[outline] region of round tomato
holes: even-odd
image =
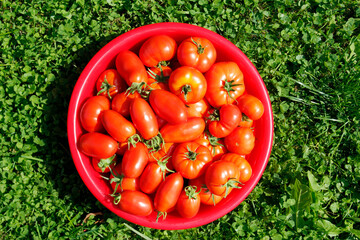
[[[138,216],[146,216],[150,215],[153,211],[153,205],[151,200],[149,196],[139,191],[125,191],[115,197],[115,204],[117,204],[120,210]]]
[[[220,109],[218,114],[210,115],[209,118],[210,122],[208,124],[208,128],[210,133],[214,136],[218,138],[223,138],[230,134],[238,125],[240,121],[241,117],[241,113],[239,109],[236,105],[230,104],[224,104],[226,105],[222,105]],[[214,111],[217,112],[217,110]]]
[[[206,131],[199,137],[193,141],[208,148],[209,150],[212,155],[213,161],[215,161],[221,158],[222,155],[227,152],[227,149],[225,148],[223,139],[219,139],[219,138],[213,136]]]
[[[86,133],[80,136],[80,137],[78,141],[78,150],[88,156],[103,159],[109,158],[113,156],[116,152],[117,151],[118,143],[111,137],[107,135],[101,133],[95,132],[89,132],[91,133]]]
[[[188,122],[176,124],[169,124],[169,123],[163,126],[160,130],[160,132],[165,142],[179,143],[192,141],[200,137],[203,132],[205,128],[205,121],[201,118],[192,118],[187,121]]]
[[[165,157],[165,159],[158,160],[157,162],[149,162],[145,169],[144,170],[140,178],[140,189],[145,193],[150,194],[154,193],[160,184],[165,178],[165,174],[169,172],[174,172],[167,168],[167,165],[168,161]]]
[[[187,218],[191,218],[197,215],[198,211],[199,212],[201,201],[199,196],[200,190],[197,193],[197,187],[195,186],[186,186],[182,191],[177,202],[177,203],[176,207],[178,212],[182,217]]]
[[[149,99],[150,104],[153,109],[158,116],[163,119],[169,123],[174,124],[183,123],[187,121],[187,112],[185,104],[174,94],[165,90],[157,89],[150,92]]]
[[[229,195],[233,188],[238,188],[240,174],[239,170],[235,164],[231,162],[224,161],[218,160],[220,161],[213,162],[207,169],[205,175],[205,183],[209,190],[216,195],[222,196],[225,198]]]
[[[133,123],[135,127],[139,132],[142,137],[147,140],[151,139],[157,135],[159,131],[157,119],[155,115],[155,114],[147,101],[142,98],[134,98],[130,106],[130,115]]]
[[[148,85],[151,90],[158,89],[168,90],[168,79],[172,72],[172,70],[170,67],[166,66],[160,66],[158,67],[153,67],[149,69],[148,70]]]
[[[237,99],[237,104],[241,112],[243,113],[249,118],[253,120],[257,120],[261,118],[264,112],[264,108],[262,103],[259,99],[254,96],[249,94],[245,94]]]
[[[241,119],[239,123],[239,127],[247,127],[249,128],[253,126],[253,120],[248,117],[243,113],[241,113]]]
[[[239,180],[241,183],[245,183],[246,182],[251,178],[252,172],[252,168],[248,161],[245,158],[238,154],[234,153],[226,153],[228,154],[224,154],[221,158],[221,160],[226,161],[232,162],[237,166],[240,171],[240,176]]]
[[[135,178],[127,177],[123,174],[121,167],[122,168],[121,164],[115,166],[115,168],[111,170],[111,174],[109,180],[111,186],[113,190],[113,194],[122,192],[128,190],[132,191],[136,191],[140,190],[139,178]]]
[[[111,99],[113,98],[112,97],[118,93],[125,91],[127,87],[126,82],[122,79],[116,69],[108,69],[101,73],[96,83],[97,95],[106,96],[107,96]]]
[[[101,122],[101,119],[100,114],[105,110],[110,109],[110,102],[108,98],[103,96],[93,96],[86,100],[82,107],[80,111],[80,115],[79,116],[81,125],[86,131],[91,132],[100,132],[104,131],[104,128]]]
[[[154,200],[154,206],[158,213],[156,221],[158,221],[159,217],[163,215],[163,219],[165,219],[168,211],[175,207],[182,190],[184,183],[183,177],[182,177],[180,173],[173,173],[168,176],[165,179],[159,186],[156,192]]]
[[[201,189],[199,195],[201,203],[205,204],[206,205],[214,205],[214,206],[220,202],[223,198],[222,196],[219,196],[212,193],[210,191],[207,187],[205,183],[204,175],[203,175],[198,178],[189,180],[189,185],[194,186],[195,186],[199,189]]]
[[[213,64],[211,68],[205,73],[205,77],[207,81],[207,92],[205,97],[208,101],[210,105],[217,108],[225,104],[231,104],[239,97],[244,93],[245,89],[243,73],[235,62],[218,62]]]
[[[149,157],[148,156],[148,148],[143,143],[139,142],[134,146],[130,146],[130,147],[125,153],[122,160],[122,170],[125,176],[128,177],[136,178],[140,176],[146,166],[148,162]]]
[[[188,118],[197,117],[204,117],[206,113],[207,113],[210,108],[210,106],[205,98],[197,102],[192,104],[188,104],[187,107],[187,112]]]
[[[183,177],[188,179],[192,179],[196,178],[200,176],[205,172],[206,168],[212,160],[212,156],[209,149],[195,142],[185,142],[187,143],[182,143],[177,146],[173,153],[172,162],[175,170],[180,173]]]
[[[94,158],[92,158],[92,164],[95,170],[96,171],[102,173],[106,173],[110,172],[110,168],[114,168],[117,163],[117,159],[116,155],[113,155],[112,157],[104,159]]]
[[[133,99],[142,97],[141,96],[138,92],[131,93],[123,92],[118,94],[116,94],[111,103],[111,109],[119,113],[125,117],[129,117],[130,115],[130,105]]]
[[[121,51],[117,56],[115,62],[116,68],[120,75],[126,82],[128,86],[130,86],[134,83],[147,83],[147,79],[148,79],[146,70],[144,65],[140,59],[134,52],[127,50],[123,51]]]
[[[202,73],[208,71],[211,66],[215,63],[217,55],[216,50],[212,43],[208,39],[204,38],[196,37],[190,37],[181,42],[178,48],[177,52],[177,56],[178,60],[181,65],[193,67],[197,69]]]
[[[205,95],[207,87],[207,83],[205,78],[201,72],[194,68],[186,66],[181,67],[176,69],[171,73],[169,80],[169,87],[170,91],[176,95],[186,104],[190,104],[195,103],[201,100]]]
[[[144,65],[148,67],[152,67],[161,65],[165,64],[163,62],[171,60],[175,56],[177,47],[176,41],[172,38],[166,35],[157,35],[151,37],[144,42],[141,47],[139,52],[139,56]]]
[[[227,136],[225,137],[224,141],[225,145],[229,152],[238,153],[236,154],[245,155],[250,154],[253,149],[255,145],[255,137],[253,132],[250,128],[236,127],[234,131]]]

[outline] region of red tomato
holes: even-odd
[[[210,191],[207,187],[205,183],[205,180],[204,175],[203,175],[198,178],[189,180],[189,185],[198,187],[197,188],[197,189],[201,189],[201,191],[199,194],[200,199],[201,203],[205,204],[206,205],[214,205],[214,206],[220,202],[223,198],[222,196],[219,196],[212,193]]]
[[[257,120],[261,118],[264,112],[264,108],[262,103],[259,99],[254,96],[249,94],[245,94],[237,99],[237,104],[241,112],[245,114],[248,117],[253,120]]]
[[[196,216],[199,211],[201,202],[199,195],[199,194],[201,190],[199,188],[197,193],[197,187],[195,186],[187,186],[181,193],[178,200],[176,205],[178,213],[183,217],[186,218],[191,218],[195,216]]]
[[[235,153],[226,153],[228,154],[224,154],[221,158],[221,160],[226,161],[232,162],[237,166],[240,171],[240,176],[239,180],[241,183],[245,183],[246,182],[251,178],[252,172],[252,168],[248,161],[243,157],[242,156]]]
[[[159,129],[164,126],[167,122],[163,119],[156,115],[157,120],[159,128]]]
[[[163,62],[171,60],[175,55],[176,53],[177,45],[176,41],[172,38],[166,35],[158,35],[151,37],[144,42],[141,47],[139,52],[139,56],[144,65],[148,67],[152,67],[157,66]]]
[[[161,148],[157,150],[151,149],[150,148],[149,155],[149,161],[151,162],[155,162],[163,158],[169,157],[171,158],[172,153],[176,146],[174,143],[163,143],[165,144],[161,144]]]
[[[176,69],[171,73],[169,80],[169,87],[170,91],[176,95],[186,104],[190,104],[195,103],[201,100],[205,95],[207,88],[207,83],[205,78],[201,72],[194,68],[186,66],[181,67]]]
[[[142,97],[141,96],[138,92],[130,93],[122,92],[122,93],[115,95],[111,103],[111,109],[119,113],[125,117],[129,117],[130,115],[130,105],[133,99],[138,98]]]
[[[147,82],[148,76],[147,78],[147,73],[145,67],[140,59],[134,52],[127,50],[123,51],[121,51],[117,56],[115,62],[117,71],[118,71],[120,75],[126,82],[128,86],[131,86],[133,82],[134,83],[138,83]]]
[[[230,152],[236,153],[241,155],[245,155],[250,154],[253,149],[255,145],[255,137],[252,130],[249,128],[237,127],[234,131],[227,136],[226,136],[224,140],[225,146],[228,150]]]
[[[155,115],[155,114],[147,101],[142,98],[134,98],[130,106],[130,113],[132,121],[135,127],[139,132],[142,137],[147,140],[151,139],[157,135],[159,131],[157,119]]]
[[[106,96],[108,96],[110,99],[118,93],[125,91],[127,87],[126,82],[122,79],[116,69],[108,69],[101,73],[96,83],[97,95]]]
[[[192,118],[187,121],[188,122],[176,124],[167,124],[161,128],[160,132],[165,142],[179,143],[192,141],[200,137],[203,132],[205,128],[205,121],[201,118]]]
[[[208,111],[210,108],[210,106],[205,98],[197,102],[192,104],[188,104],[187,107],[187,112],[188,118],[197,117],[204,117],[204,116]]]
[[[122,160],[122,170],[125,176],[135,178],[140,177],[141,173],[142,173],[148,162],[149,157],[148,156],[148,149],[144,143],[138,142],[134,148],[134,146],[130,146],[130,147],[125,153]]]
[[[192,179],[196,178],[200,176],[205,172],[206,168],[212,160],[212,156],[209,149],[195,142],[185,142],[187,143],[182,143],[177,146],[173,153],[172,163],[176,171],[180,173],[183,177],[188,179]]]
[[[100,114],[105,110],[110,109],[110,102],[108,98],[103,96],[93,96],[86,100],[82,107],[80,111],[80,115],[79,116],[81,125],[86,131],[91,132],[100,132],[104,131],[104,128],[101,122],[100,117],[101,119]]]
[[[210,134],[206,132],[205,132],[199,137],[193,141],[208,148],[210,152],[212,155],[213,161],[215,161],[221,158],[222,155],[227,152],[227,149],[225,148],[223,139],[218,139],[220,138],[215,137]]]
[[[192,37],[182,41],[178,48],[177,53],[177,58],[181,65],[193,67],[199,70],[200,72],[204,72],[208,71],[211,66],[215,63],[217,55],[216,50],[212,43],[208,39],[204,38],[196,37]]]
[[[103,159],[109,158],[113,156],[116,152],[117,151],[118,143],[111,137],[107,135],[101,133],[95,132],[89,132],[91,133],[86,133],[80,136],[80,137],[78,141],[78,150],[88,156]]]
[[[211,68],[205,73],[205,77],[207,81],[207,92],[205,97],[208,101],[210,105],[217,108],[225,104],[231,104],[239,97],[244,93],[245,89],[243,73],[235,62],[218,62],[213,64]]]
[[[117,198],[118,200],[114,203],[117,203],[120,210],[138,216],[146,216],[150,215],[153,211],[153,205],[151,200],[149,196],[139,191],[123,191]]]
[[[108,133],[116,140],[119,142],[124,142],[128,141],[129,137],[133,136],[136,134],[136,130],[133,124],[132,123],[117,112],[113,110],[104,110],[102,116],[102,121],[103,125]]]
[[[233,188],[238,188],[240,174],[239,170],[235,164],[231,162],[224,161],[218,160],[220,161],[213,162],[207,169],[205,175],[205,183],[209,190],[216,195],[222,196],[225,198],[229,195]]]
[[[247,127],[249,128],[253,126],[253,120],[248,117],[243,113],[241,115],[241,119],[239,123],[239,127]]]
[[[117,163],[117,159],[116,155],[113,155],[112,157],[104,159],[94,158],[92,158],[92,164],[95,170],[96,171],[102,173],[106,173],[110,172],[110,168],[114,168]]]
[[[219,117],[217,118],[216,116],[212,115],[210,117],[210,121],[208,124],[208,128],[210,133],[214,136],[218,138],[223,138],[230,134],[238,125],[241,119],[241,113],[239,109],[236,105],[230,104],[224,104],[226,105],[222,105],[219,111]],[[211,117],[215,117],[212,120]]]
[[[182,190],[184,183],[183,177],[182,177],[180,173],[173,173],[168,176],[165,179],[159,186],[156,192],[154,200],[154,206],[158,213],[156,221],[160,218],[158,217],[163,216],[163,219],[165,219],[168,211],[173,208],[175,207]]]
[[[149,101],[151,106],[155,112],[159,117],[172,124],[182,123],[187,121],[187,113],[185,104],[174,94],[165,90],[157,89],[150,92]]]
[[[134,191],[139,191],[140,189],[139,178],[134,178],[126,177],[123,173],[121,168],[122,168],[121,164],[117,164],[115,168],[111,170],[111,173],[109,181],[114,192],[113,194],[118,193],[120,193],[127,190]]]
[[[129,148],[129,142],[119,142],[119,144],[116,154],[120,155],[124,155],[125,151]]]
[[[172,72],[172,70],[170,67],[166,66],[162,66],[158,67],[153,67],[149,69],[148,70],[148,85],[152,90],[157,89],[169,90],[168,85],[168,79]]]
[[[144,193],[151,194],[155,192],[160,184],[165,178],[165,174],[172,171],[169,169],[167,167],[168,160],[164,159],[165,160],[159,160],[156,162],[149,162],[145,169],[144,170],[140,178],[140,188]]]

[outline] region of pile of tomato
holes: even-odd
[[[141,46],[138,52],[128,50],[122,51],[116,56],[115,66],[102,72],[96,82],[96,93],[85,101],[79,114],[81,125],[85,131],[78,139],[78,149],[84,154],[90,157],[94,169],[102,174],[104,181],[108,181],[113,190],[111,194],[116,205],[125,212],[140,216],[148,216],[155,210],[157,214],[156,222],[161,216],[164,220],[168,212],[177,211],[182,217],[189,218],[196,216],[202,204],[215,205],[228,196],[234,188],[239,188],[250,179],[253,171],[245,156],[250,154],[255,145],[254,122],[262,117],[264,110],[263,105],[259,99],[247,93],[245,88],[243,74],[236,62],[226,61],[217,61],[217,50],[208,39],[199,37],[190,37],[178,43],[171,37],[164,35],[149,37]]]

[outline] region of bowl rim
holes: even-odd
[[[143,226],[157,229],[170,230],[187,229],[201,226],[210,223],[232,211],[235,208],[248,196],[258,183],[264,172],[269,160],[272,148],[274,131],[273,115],[270,98],[265,85],[260,75],[254,65],[240,49],[229,40],[210,30],[199,26],[185,23],[165,22],[146,25],[133,29],[120,35],[112,40],[103,47],[93,56],[80,75],[73,90],[69,104],[68,113],[67,125],[68,141],[73,161],[76,168],[81,178],[93,196],[107,208],[113,212],[105,202],[103,196],[99,195],[100,189],[94,188],[94,184],[88,173],[84,171],[84,164],[81,160],[81,154],[76,148],[77,138],[76,113],[80,106],[80,98],[81,94],[84,89],[84,83],[93,70],[93,66],[102,61],[106,54],[112,50],[121,41],[131,36],[141,35],[145,33],[150,33],[160,31],[161,29],[184,30],[199,31],[205,36],[212,38],[218,38],[239,57],[246,59],[246,65],[242,68],[248,68],[251,72],[256,73],[259,83],[259,89],[265,97],[266,101],[263,102],[265,111],[269,114],[269,121],[266,122],[269,133],[269,140],[264,147],[264,152],[265,160],[261,163],[259,172],[254,176],[255,178],[246,192],[240,198],[228,205],[226,209],[219,211],[214,215],[200,221],[191,221],[180,224],[174,224],[170,225],[165,222],[167,221],[151,222],[147,221],[129,214],[115,214],[129,221]]]

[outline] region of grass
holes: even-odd
[[[359,189],[360,173],[360,66],[360,6],[356,0],[252,1],[216,0],[120,1],[112,0],[40,1],[12,1],[2,0],[1,4],[0,39],[0,220],[0,239],[224,239],[327,239],[360,239],[360,193]],[[271,97],[275,124],[275,134],[273,150],[268,166],[260,182],[246,200],[231,213],[207,225],[194,229],[178,231],[163,231],[151,229],[129,223],[113,214],[98,203],[85,187],[75,169],[68,148],[66,130],[67,109],[73,86],[86,64],[97,51],[116,36],[142,25],[165,21],[182,22],[194,24],[213,30],[233,42],[245,53],[258,69],[267,87]]]

